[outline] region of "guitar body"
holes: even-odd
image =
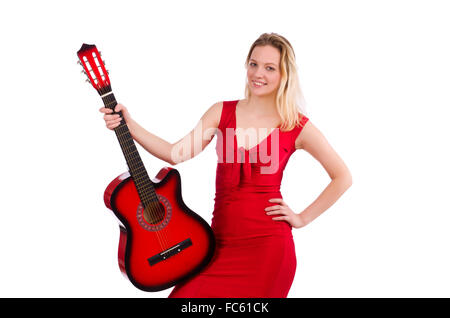
[[[192,211],[184,204],[181,194],[181,181],[179,173],[176,169],[164,167],[157,175],[153,181],[155,190],[161,203],[164,207],[164,218],[156,224],[151,224],[143,217],[141,200],[133,180],[128,172],[121,175],[110,183],[104,193],[104,200],[107,207],[111,209],[120,222],[120,234],[118,254],[119,268],[137,288],[146,291],[159,291],[170,287],[198,273],[212,258],[215,247],[214,236],[210,227],[201,217]]]

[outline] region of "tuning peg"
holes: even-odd
[[[79,60],[78,59],[77,64],[82,65],[81,61]]]
[[[88,79],[85,80],[85,81],[90,83],[92,82]]]
[[[86,71],[84,69],[80,71],[82,72],[80,73],[87,75]]]

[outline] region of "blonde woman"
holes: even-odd
[[[298,80],[295,57],[292,46],[283,36],[273,33],[264,33],[253,43],[246,58],[247,80],[245,91],[245,99],[220,102],[213,105],[206,111],[195,128],[181,140],[172,144],[147,131],[132,119],[126,107],[118,103],[114,111],[121,111],[133,138],[145,149],[153,155],[173,165],[194,157],[206,147],[213,137],[217,136],[216,150],[218,157],[215,202],[211,226],[215,234],[217,245],[215,254],[209,265],[195,277],[175,286],[169,297],[271,297],[282,298],[287,297],[296,271],[296,259],[292,228],[300,228],[308,224],[331,206],[352,185],[352,178],[348,168],[321,133],[301,111],[302,96]],[[296,212],[284,201],[280,192],[283,171],[292,153],[301,149],[307,151],[324,167],[332,180],[314,202],[301,212]],[[102,107],[107,128],[112,129],[118,126],[121,118],[109,109]]]

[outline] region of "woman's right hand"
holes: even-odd
[[[120,124],[122,117],[121,118],[119,114],[112,114],[113,110],[109,108],[103,107],[102,106],[99,110],[100,112],[106,114],[102,117],[105,121],[106,125],[107,128],[112,130],[116,128]],[[125,123],[128,123],[131,118],[131,117],[126,107],[119,103],[118,103],[114,109],[116,113],[120,111],[122,111],[122,115],[125,120]]]

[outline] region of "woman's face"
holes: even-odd
[[[247,66],[247,75],[248,85],[252,96],[265,96],[273,94],[276,96],[281,80],[280,63],[280,53],[278,49],[270,45],[266,45],[264,46],[256,46],[253,50]]]

